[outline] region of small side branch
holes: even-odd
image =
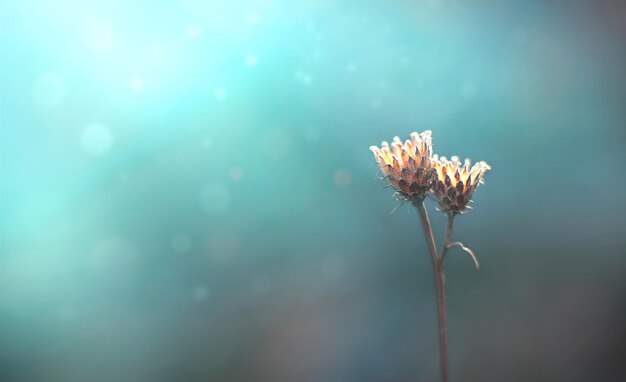
[[[476,256],[472,250],[466,247],[460,242],[454,242],[447,245],[446,248],[449,249],[456,246],[458,247],[469,255],[472,259],[476,267],[476,269],[480,269],[480,266],[478,260]],[[444,260],[445,252],[443,252],[442,255],[441,261],[443,262]]]

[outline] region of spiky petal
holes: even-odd
[[[433,165],[436,171],[436,176],[435,185],[431,190],[444,212],[459,213],[466,209],[477,186],[485,181],[483,179],[485,172],[492,169],[487,163],[483,161],[476,163],[472,166],[469,158],[462,164],[457,156],[452,156],[449,161],[445,156],[440,158],[435,154],[432,159]]]
[[[370,147],[381,170],[390,184],[403,199],[411,202],[421,200],[425,197],[432,187],[435,179],[435,170],[431,162],[432,150],[431,130],[420,133],[415,132],[410,135],[410,139],[406,140],[403,144],[399,137],[394,137],[391,144],[383,141],[380,148],[374,145]]]

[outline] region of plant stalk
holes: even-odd
[[[439,342],[440,358],[440,369],[442,382],[448,382],[448,357],[447,334],[446,312],[445,291],[445,277],[442,257],[438,257],[431,224],[423,200],[415,203],[423,226],[431,257],[435,283],[437,293],[438,311]],[[452,235],[452,223],[453,215],[449,215],[449,218],[442,253],[445,253]]]
[[[455,215],[454,213],[448,213],[447,216],[448,217],[447,222],[446,230],[445,234],[444,241],[440,256],[440,262],[441,260],[442,264],[446,254],[452,241],[453,231],[453,223]]]

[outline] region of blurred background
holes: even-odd
[[[435,291],[427,248],[415,211],[406,205],[390,215],[397,203],[380,179],[369,146],[417,130],[433,130],[435,153],[488,161],[493,169],[475,195],[474,211],[457,220],[455,237],[477,252],[483,267],[478,272],[462,252],[451,252],[447,266],[451,380],[458,381],[618,381],[626,376],[626,175],[626,6],[625,2],[433,1],[148,1],[4,0],[1,13],[1,189],[0,380],[17,381],[437,381],[438,369]],[[444,219],[428,204],[438,240],[442,239]]]

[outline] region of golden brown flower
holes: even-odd
[[[436,169],[436,181],[432,191],[444,212],[459,213],[466,209],[474,191],[478,185],[484,182],[483,177],[486,171],[492,169],[486,162],[482,161],[471,166],[471,162],[468,158],[462,165],[458,157],[454,156],[449,160],[445,157],[440,158],[435,154],[432,159],[434,168]]]
[[[434,184],[435,178],[435,171],[431,161],[432,147],[431,131],[425,131],[419,134],[415,132],[410,135],[410,139],[403,144],[399,137],[394,137],[391,145],[383,140],[380,148],[374,146],[370,147],[382,172],[401,198],[411,202],[421,200],[425,197]]]

